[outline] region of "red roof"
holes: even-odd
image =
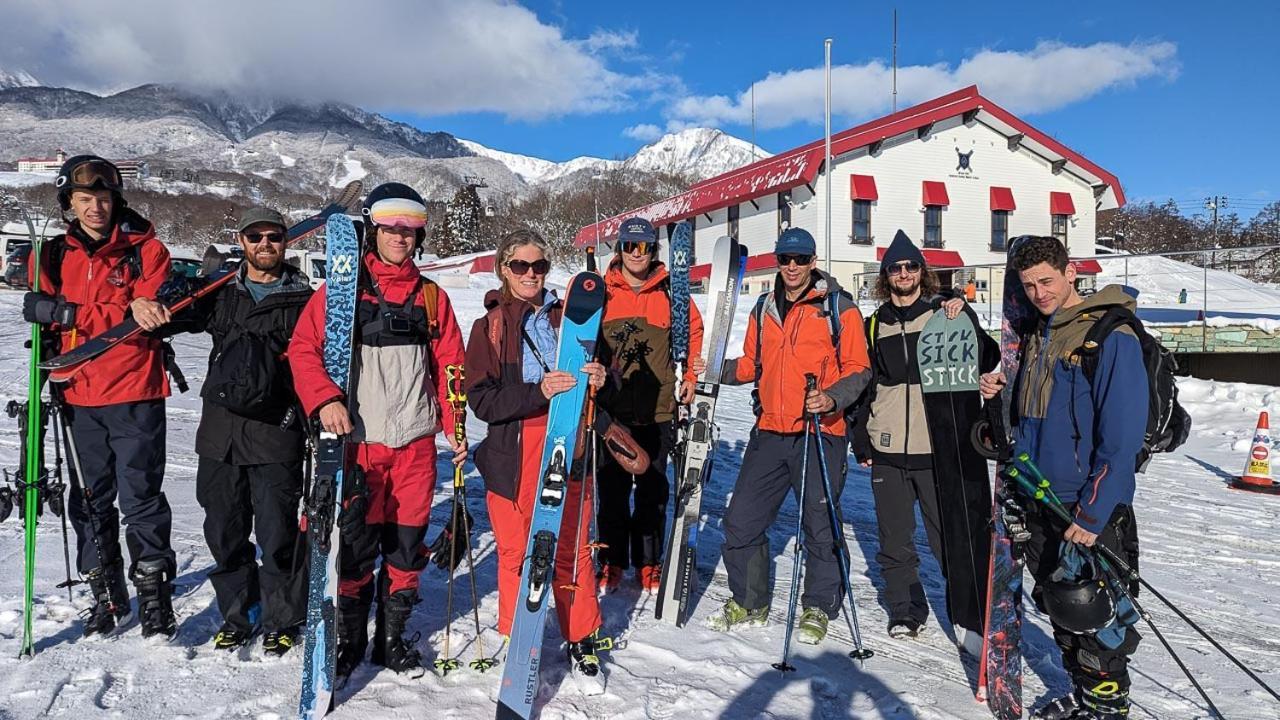
[[[765,269],[776,268],[778,264],[773,253],[763,253],[758,255],[747,257],[745,272],[750,273]],[[707,263],[691,267],[689,275],[691,283],[709,278],[711,271],[711,264]]]
[[[1108,208],[1107,192],[1113,193],[1114,207],[1124,206],[1126,198],[1116,177],[1056,140],[1031,126],[981,95],[974,85],[852,128],[832,136],[832,155],[838,156],[883,140],[968,112],[974,112],[980,120],[1011,137],[1018,136],[1021,145],[1049,159],[1063,161],[1068,170],[1096,186],[1105,186],[1103,196]],[[595,242],[597,224],[600,238],[613,238],[622,219],[635,216],[646,218],[655,224],[665,224],[813,182],[818,176],[824,157],[824,142],[820,139],[813,142],[697,183],[683,193],[584,227],[576,234],[575,243],[580,246]]]
[[[964,267],[965,263],[957,251],[925,248],[921,250],[929,267],[936,269],[958,268]],[[882,260],[887,248],[883,247],[876,247],[876,261]]]
[[[470,274],[494,272],[496,260],[496,252],[495,254],[483,255],[474,259],[469,270]]]
[[[1071,260],[1078,273],[1088,275],[1094,275],[1102,273],[1102,268],[1099,262],[1094,259],[1086,259],[1082,260]]]

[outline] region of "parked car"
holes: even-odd
[[[25,289],[29,287],[28,278],[28,263],[31,250],[31,245],[27,244],[18,246],[6,256],[3,274],[3,281],[12,287]]]
[[[171,275],[184,277],[189,279],[197,277],[203,264],[198,260],[190,258],[178,257],[171,257]]]

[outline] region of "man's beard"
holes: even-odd
[[[256,270],[260,272],[272,272],[280,267],[283,258],[283,254],[276,254],[271,260],[270,264],[264,264],[260,262],[256,253],[245,255],[245,260]]]
[[[915,293],[921,287],[921,282],[918,280],[909,286],[904,288],[892,282],[890,284],[890,293],[899,297],[906,297]]]

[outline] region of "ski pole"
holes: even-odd
[[[579,465],[579,480],[580,484],[575,523],[575,539],[573,547],[573,560],[572,573],[568,583],[560,587],[570,592],[571,599],[581,587],[578,582],[580,563],[580,548],[582,540],[582,512],[585,506],[587,453],[591,453],[593,466],[597,440],[594,429],[595,407],[595,388],[588,387],[588,396],[585,412],[585,427],[584,438],[587,442],[582,461]],[[570,472],[570,481],[574,473]]]
[[[838,500],[833,494],[817,413],[807,413],[808,419],[806,424],[811,426],[818,457],[819,469],[823,485],[833,537],[834,549],[839,566],[845,599],[848,604],[845,617],[856,649],[848,654],[853,659],[864,660],[873,656],[874,652],[863,647],[851,584],[848,552],[842,523],[838,513]],[[806,373],[807,385],[806,391],[816,389],[817,385],[816,375]]]
[[[63,538],[64,556],[64,562],[66,573],[66,580],[56,586],[67,588],[69,602],[73,601],[72,587],[82,582],[71,578],[71,572],[67,526],[67,509],[65,504],[61,502],[62,491],[66,488],[62,481],[62,467],[61,436],[57,419],[59,410],[57,405],[51,403],[46,410],[46,416],[52,418],[51,429],[55,458],[53,476],[57,481],[52,485],[45,483],[46,491],[57,492],[61,509],[59,513]]]
[[[1127,592],[1126,586],[1130,580],[1138,582],[1270,695],[1280,702],[1280,694],[1177,607],[1147,581],[1112,549],[1102,544],[1096,544],[1090,548],[1103,557],[1104,567],[1111,566],[1111,572],[1120,575],[1119,584],[1139,612],[1142,613],[1132,594]],[[1062,502],[1051,492],[1048,481],[1026,453],[1021,453],[1014,460],[1037,478],[1035,483],[1018,472],[1016,467],[1008,468],[1011,477],[1018,481],[1036,499],[1041,501],[1058,517],[1069,524],[1074,521]]]
[[[84,476],[80,459],[73,432],[60,397],[56,401],[59,407],[58,418],[62,431],[62,438],[66,445],[66,451],[70,461],[69,473],[73,489],[78,484],[80,488],[80,497],[81,501],[100,568],[105,572],[107,564],[102,551],[101,540],[101,535],[92,503],[92,494],[84,483]],[[68,513],[70,508],[68,503]]]
[[[795,671],[795,667],[787,662],[792,635],[805,549],[803,525],[809,444],[810,437],[807,428],[803,435],[799,488],[799,496],[796,529],[796,543],[793,555],[792,575],[782,657],[780,661],[772,664],[772,667],[784,673]]]

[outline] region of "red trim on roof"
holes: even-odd
[[[496,261],[496,253],[478,257],[472,262],[470,270],[471,274],[486,272],[494,272]]]
[[[851,174],[851,199],[856,200],[863,200],[874,201],[878,200],[878,192],[874,176],[867,175]]]
[[[929,267],[936,269],[958,268],[966,265],[957,251],[937,249],[922,249],[921,251]],[[886,247],[876,247],[876,261],[881,261],[887,249]]]
[[[824,156],[823,140],[815,141],[695,184],[683,193],[599,222],[599,237],[612,240],[622,219],[634,216],[644,217],[657,224],[680,220],[810,183],[817,178]],[[1050,152],[1056,154],[1109,186],[1114,193],[1118,207],[1126,203],[1119,181],[1113,175],[979,94],[977,86],[970,86],[957,91],[838,133],[832,137],[832,154],[838,156],[900,134],[971,111],[989,115]],[[578,232],[574,242],[580,246],[593,242],[596,236],[596,225],[588,225]]]
[[[937,206],[950,206],[949,198],[946,187],[945,182],[941,181],[930,181],[926,180],[922,182],[922,204],[926,206],[934,205]]]
[[[1096,275],[1102,273],[1102,268],[1099,262],[1093,259],[1086,259],[1082,260],[1072,260],[1071,262],[1079,274],[1092,275]]]
[[[1011,189],[1006,187],[990,186],[990,209],[993,211],[1012,211],[1017,209]]]
[[[1076,212],[1072,197],[1069,193],[1063,192],[1050,192],[1050,213],[1056,215],[1074,215]]]
[[[776,269],[777,265],[776,256],[772,253],[764,253],[748,257],[745,266],[745,273],[750,273],[770,269]],[[706,263],[690,267],[689,277],[691,282],[697,282],[709,278],[711,271],[711,263]]]

